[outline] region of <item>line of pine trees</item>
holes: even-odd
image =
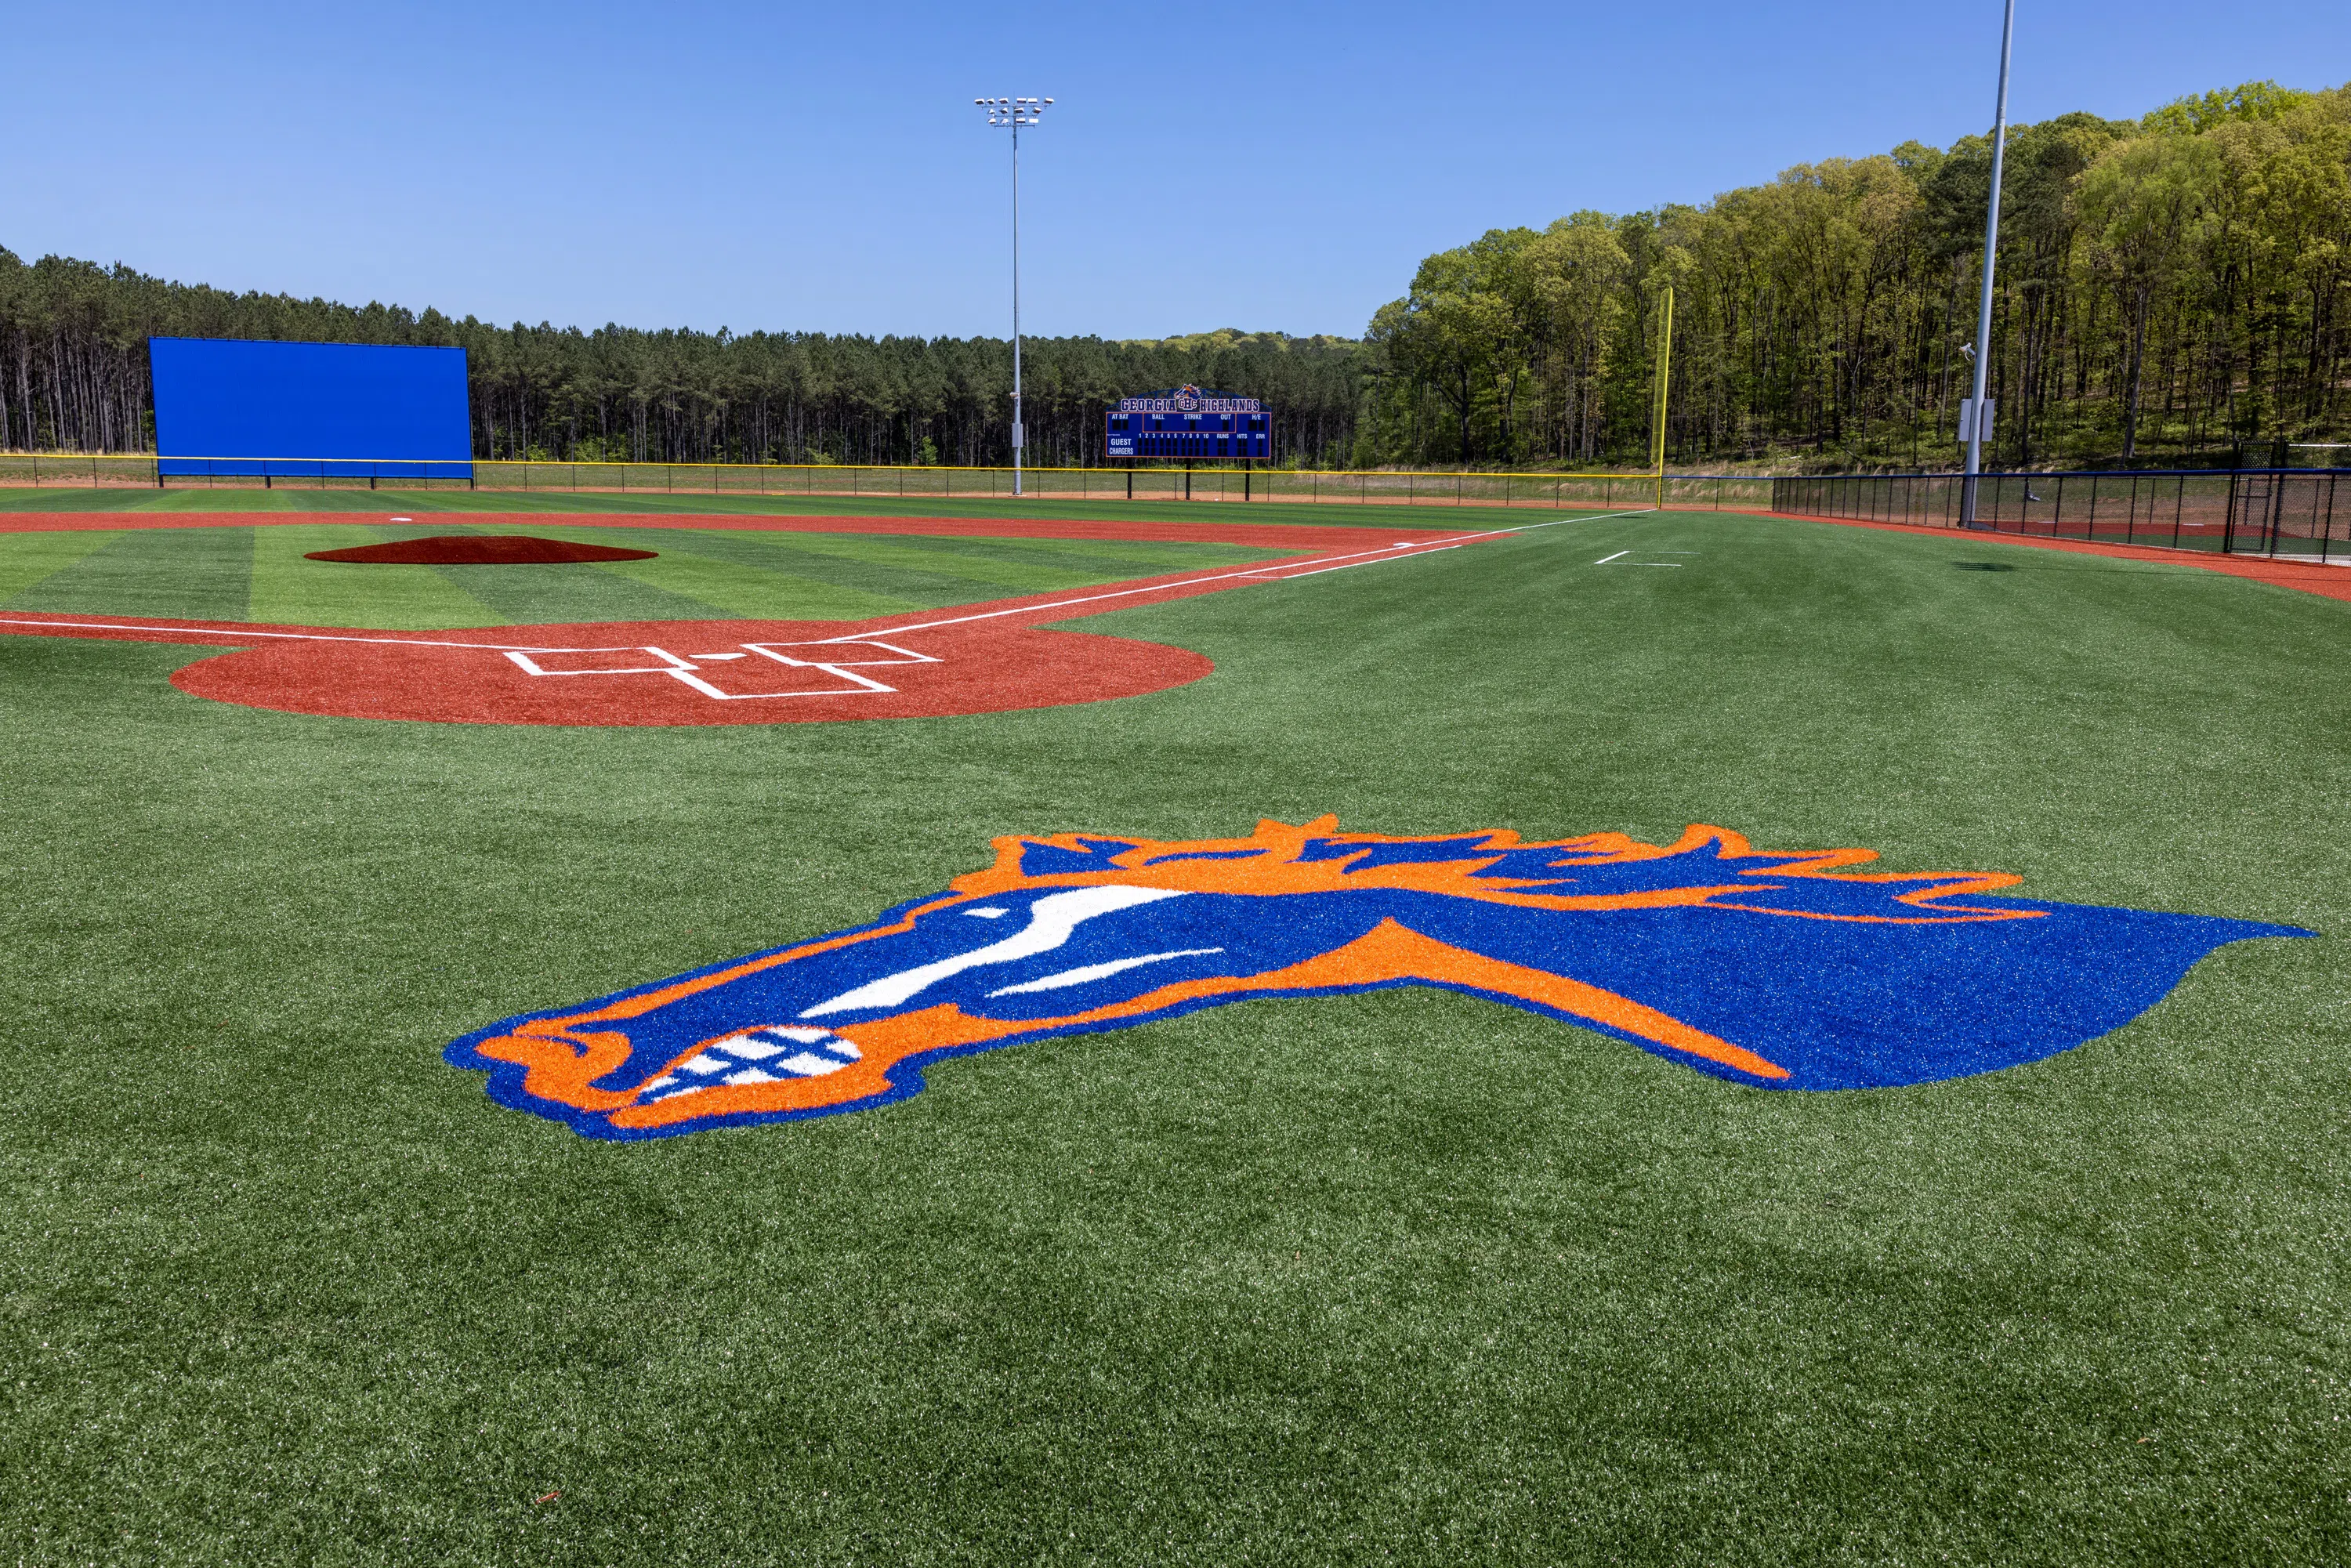
[[[1668,454],[1683,469],[1754,461],[1818,469],[1950,465],[1957,401],[1966,392],[1991,148],[1982,137],[1805,166],[1705,203],[1615,217],[1585,211],[1536,230],[1499,230],[1423,262],[1406,296],[1379,309],[1362,340],[1222,331],[1152,342],[1030,339],[1023,355],[1031,463],[1103,462],[1102,408],[1118,395],[1187,382],[1264,397],[1273,410],[1277,461],[1312,466],[1626,465],[1646,459],[1659,298],[1668,284],[1676,296]],[[2133,122],[2074,113],[2010,132],[1990,371],[1999,413],[1991,459],[2006,467],[2208,461],[2240,444],[2351,440],[2351,87],[2312,94],[2259,82],[2174,103]],[[52,256],[30,264],[0,248],[0,449],[144,451],[153,440],[145,338],[165,335],[459,346],[468,350],[476,455],[608,460],[1007,464],[1010,349],[1005,340],[535,327],[210,288]]]
[[[125,267],[50,256],[28,265],[0,248],[0,448],[130,453],[152,449],[152,413],[146,339],[173,336],[465,348],[476,456],[640,461],[990,465],[1008,462],[1011,359],[1009,340],[843,336],[500,326],[378,304],[361,307],[171,283]],[[1359,346],[1348,340],[1222,331],[1136,344],[1088,338],[1026,340],[1023,398],[1032,464],[1084,465],[1103,461],[1103,407],[1122,394],[1186,383],[1250,390],[1272,402],[1280,459],[1331,466],[1350,455],[1360,394]]]

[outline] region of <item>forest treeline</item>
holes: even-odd
[[[162,336],[462,347],[466,350],[475,456],[642,461],[989,465],[1008,462],[1011,354],[1009,340],[653,330],[495,325],[379,304],[360,307],[166,282],[124,267],[49,256],[29,265],[0,248],[0,446],[106,452],[152,449],[152,412],[146,339]],[[1023,340],[1023,398],[1031,463],[1084,465],[1103,460],[1103,407],[1123,394],[1186,383],[1249,390],[1273,403],[1280,459],[1329,465],[1349,455],[1360,397],[1359,345],[1349,340],[1220,331],[1141,344],[1082,338]]]
[[[1659,300],[1669,283],[1676,297],[1668,456],[1683,469],[1758,460],[1815,469],[1951,465],[1957,400],[1967,392],[1991,146],[1980,137],[1802,166],[1707,203],[1623,215],[1580,212],[1541,229],[1500,229],[1424,261],[1405,297],[1379,309],[1362,340],[1224,330],[1156,341],[1027,339],[1023,371],[1032,464],[1102,463],[1103,405],[1120,395],[1186,382],[1264,397],[1273,410],[1277,461],[1314,466],[1625,465],[1645,460]],[[1999,409],[1991,460],[2002,466],[2203,461],[2239,444],[2351,440],[2351,88],[2311,93],[2256,83],[2180,100],[2131,122],[2073,113],[2010,131],[1990,368]],[[152,446],[146,338],[165,335],[458,346],[468,350],[476,455],[684,461],[1001,464],[1008,461],[1010,349],[1006,340],[499,326],[426,310],[225,291],[51,256],[29,264],[0,248],[0,447],[132,452]]]
[[[1812,468],[1952,465],[1975,327],[1991,152],[1989,135],[1940,150],[1913,142],[1879,156],[1803,166],[1708,203],[1618,217],[1583,212],[1537,230],[1500,230],[1424,261],[1406,297],[1381,308],[1368,331],[1362,450],[1437,461],[1577,464],[1636,457],[1647,441],[1653,352],[1665,286],[1675,291],[1668,459],[1682,466],[1796,456]],[[1990,459],[2009,467],[2207,458],[2218,448],[2351,436],[2346,273],[2351,265],[2351,88],[2310,94],[2260,82],[2176,102],[2132,122],[2077,113],[2011,129],[2006,152],[1990,371],[1997,425]]]

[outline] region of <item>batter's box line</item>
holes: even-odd
[[[601,648],[542,648],[501,650],[502,655],[528,675],[556,677],[592,675],[664,674],[716,701],[893,694],[897,688],[857,673],[858,667],[943,662],[937,657],[878,641],[860,640],[856,642],[748,643],[738,644],[739,652],[700,653],[689,659],[653,644]],[[703,664],[730,662],[755,655],[790,667],[820,670],[851,685],[831,691],[727,693],[700,677]],[[663,660],[662,664],[578,670],[546,669],[532,655],[608,653],[632,653],[643,652]],[[801,660],[781,651],[788,648],[818,647],[881,649],[893,657],[864,659]]]

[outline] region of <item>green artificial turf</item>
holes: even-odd
[[[0,532],[0,610],[395,629],[437,629],[524,622],[726,619],[847,620],[1279,558],[1290,552],[1217,544],[801,533],[661,528],[535,526],[537,537],[653,550],[655,559],[602,563],[429,567],[312,561],[308,552],[421,537],[493,531],[465,524],[326,523],[93,532]]]
[[[331,721],[204,703],[164,684],[192,649],[0,637],[0,1561],[34,1563],[2338,1563],[2350,1555],[2346,1109],[2351,1109],[2351,844],[2334,820],[2351,783],[2350,606],[2189,569],[1749,517],[1614,519],[1071,623],[1200,649],[1218,668],[1196,684],[1123,702],[947,720],[610,731]],[[1919,1088],[1809,1095],[1743,1088],[1527,1012],[1432,989],[1248,1004],[940,1064],[913,1100],[845,1117],[611,1145],[494,1104],[439,1050],[478,1025],[862,921],[987,862],[989,835],[1061,830],[1201,837],[1322,812],[1384,832],[1741,830],[1761,848],[1876,847],[1890,870],[2010,870],[2028,895],[2299,924],[2322,936],[2224,947],[2137,1024],[2037,1064]],[[779,545],[778,570],[932,569]]]

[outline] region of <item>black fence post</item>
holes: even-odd
[[[2320,525],[2320,564],[2324,565],[2328,563],[2331,542],[2332,517],[2337,476],[2330,474],[2327,477],[2327,490],[2324,522]],[[2313,505],[2314,513],[2317,512],[2317,499],[2314,489]]]

